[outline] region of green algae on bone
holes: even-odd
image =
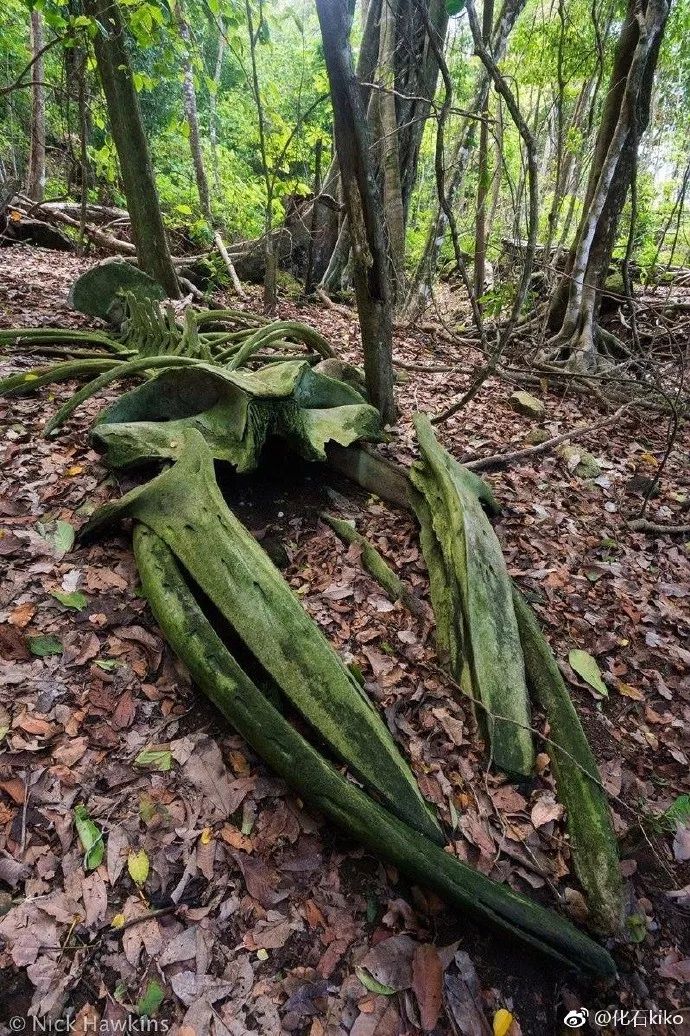
[[[529,688],[548,718],[550,737],[547,748],[556,780],[558,797],[565,807],[574,870],[585,892],[593,926],[602,931],[614,934],[621,929],[623,914],[623,888],[616,840],[610,810],[595,759],[553,654],[531,609],[518,589],[513,585],[513,598]]]
[[[425,528],[423,543],[427,552],[427,565],[434,570],[431,580],[433,604],[440,614],[439,639],[442,652],[446,654],[453,677],[473,699],[481,700],[483,715],[478,717],[486,728],[495,765],[507,772],[526,776],[531,773],[534,761],[529,703],[520,640],[512,600],[511,584],[499,542],[481,506],[476,491],[476,476],[468,480],[464,469],[437,443],[429,419],[419,413],[414,419],[422,460],[411,469],[410,480],[427,507],[417,506],[417,513]]]
[[[309,802],[369,849],[395,865],[410,878],[433,889],[445,899],[563,963],[611,979],[617,968],[607,951],[560,916],[465,865],[370,798],[367,794],[347,780],[306,741],[269,701],[237,663],[202,612],[180,572],[172,550],[145,525],[135,525],[134,550],[144,592],[167,640],[188,668],[196,684],[265,761]]]
[[[339,758],[404,822],[442,844],[442,831],[379,714],[260,546],[226,506],[215,479],[212,456],[200,432],[188,429],[184,435],[180,457],[172,467],[141,488],[135,489],[116,503],[105,505],[92,517],[85,530],[87,534],[119,518],[136,517],[164,541],[265,670]]]
[[[240,473],[255,469],[267,437],[278,436],[307,460],[325,460],[325,444],[333,441],[345,446],[357,440],[381,438],[379,413],[350,386],[312,370],[305,360],[296,360],[273,364],[255,371],[229,371],[202,362],[183,370],[166,369],[157,377],[123,395],[102,414],[92,434],[95,445],[106,451],[109,467],[121,467],[154,459],[173,459],[178,456],[186,429],[194,428],[203,435],[215,459],[229,461]]]

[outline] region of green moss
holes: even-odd
[[[529,704],[519,637],[512,601],[511,584],[498,540],[479,502],[476,476],[471,476],[437,443],[427,417],[416,415],[414,421],[423,460],[411,470],[411,481],[424,499],[425,507],[415,506],[423,528],[422,546],[431,573],[432,601],[438,616],[440,652],[449,656],[449,667],[456,681],[483,706],[479,716],[490,740],[492,757],[498,767],[514,774],[529,775],[534,762]]]
[[[166,543],[265,670],[339,758],[407,824],[442,842],[441,830],[379,714],[257,542],[227,508],[215,480],[212,455],[198,430],[185,431],[179,460],[170,469],[114,504],[106,505],[93,516],[87,526],[88,533],[120,517],[136,517]]]
[[[309,802],[355,839],[396,866],[411,879],[433,889],[446,900],[563,963],[611,979],[617,971],[608,952],[556,914],[495,882],[469,867],[402,822],[336,771],[282,716],[243,671],[217,635],[186,586],[169,547],[145,526],[135,527],[135,553],[145,593],[168,641],[189,669],[195,682],[262,758]]]

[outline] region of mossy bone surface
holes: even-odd
[[[468,867],[423,834],[409,826],[345,778],[306,741],[251,680],[213,629],[189,588],[170,548],[145,525],[135,526],[135,553],[144,591],[168,641],[188,667],[197,685],[266,762],[308,801],[358,841],[393,864],[414,881],[434,889],[450,903],[464,909],[565,964],[611,979],[615,974],[615,965],[608,952],[563,918]]]
[[[441,843],[442,831],[379,714],[254,538],[228,509],[216,482],[212,456],[202,436],[196,430],[187,430],[179,459],[170,469],[116,503],[103,506],[88,523],[87,533],[119,517],[134,516],[164,541],[265,670],[340,759],[404,821]]]
[[[284,361],[251,372],[240,370],[229,371],[207,364],[163,371],[159,376],[127,392],[103,412],[92,434],[95,445],[106,452],[109,466],[121,467],[156,459],[173,459],[179,456],[185,432],[193,428],[203,436],[215,459],[229,461],[240,473],[255,469],[265,443],[270,436],[282,437],[301,456],[309,460],[325,460],[325,445],[331,441],[346,447],[357,440],[381,438],[379,413],[364,401],[357,391],[344,383],[313,371],[305,361]]]

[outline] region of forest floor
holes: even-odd
[[[337,834],[275,778],[195,691],[165,644],[140,593],[127,530],[70,550],[64,522],[77,529],[95,506],[133,484],[109,475],[88,443],[88,428],[104,399],[84,406],[55,439],[40,438],[45,419],[72,390],[64,384],[34,397],[1,400],[0,551],[5,578],[0,593],[0,728],[6,728],[0,762],[0,1032],[18,1031],[29,1011],[76,1018],[74,1032],[116,1032],[143,997],[166,996],[154,1017],[178,1036],[231,1033],[384,1036],[414,1032],[444,991],[436,1034],[490,1034],[497,1009],[511,1011],[513,1036],[561,1032],[566,1011],[587,1008],[591,1032],[631,1031],[634,1011],[686,1012],[684,1023],[639,1015],[634,1027],[659,1034],[690,1032],[690,827],[665,830],[651,821],[688,789],[690,742],[690,557],[686,540],[633,533],[625,524],[640,509],[639,478],[653,474],[666,446],[666,419],[632,412],[585,442],[603,470],[595,481],[576,478],[552,451],[487,476],[505,510],[496,528],[511,572],[529,596],[561,664],[599,762],[621,839],[631,918],[626,939],[613,947],[621,978],[611,989],[599,988],[458,914]],[[432,626],[390,603],[317,514],[324,508],[352,518],[420,597],[429,589],[414,523],[408,515],[337,482],[327,485],[318,469],[283,467],[275,482],[267,476],[227,480],[229,502],[261,541],[279,541],[288,559],[284,575],[344,659],[357,663],[427,796],[439,808],[456,854],[482,871],[586,923],[547,755],[539,756],[539,776],[517,787],[491,771],[468,709],[457,701],[436,662]],[[90,261],[19,246],[0,252],[0,325],[86,325],[65,303],[70,282]],[[458,458],[487,455],[520,447],[534,423],[510,409],[511,384],[492,378],[467,408],[438,429],[443,444]],[[400,418],[387,451],[406,461],[413,455],[412,412],[437,411],[466,386],[478,358],[466,349],[458,373],[406,373],[398,389]],[[689,493],[687,427],[670,458],[649,519],[683,522],[682,501]],[[602,418],[596,400],[543,385],[544,427],[552,434]],[[278,316],[297,317],[323,330],[342,356],[355,358],[356,322],[335,311],[284,299]],[[396,355],[409,363],[458,363],[457,349],[425,332],[407,331],[396,336]],[[87,875],[72,812],[81,802],[106,836],[106,861]],[[609,691],[598,697],[567,665],[572,647],[595,655]],[[146,851],[151,869],[142,894],[127,870],[128,851]],[[79,609],[64,605],[54,594],[82,592]],[[3,361],[4,371],[35,362],[13,356]]]

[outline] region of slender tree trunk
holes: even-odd
[[[312,208],[311,216],[304,291],[308,297],[313,291],[313,275],[314,245],[317,223],[317,216],[318,208],[315,203]],[[318,137],[315,147],[314,199],[318,197],[321,191],[321,167],[323,144],[322,138]]]
[[[557,319],[562,313],[559,333],[555,341],[558,347],[566,350],[575,366],[588,368],[597,364],[596,322],[602,287],[608,273],[620,216],[631,181],[640,137],[648,123],[652,89],[659,50],[670,6],[667,0],[649,0],[645,5],[636,0],[630,0],[627,16],[621,29],[611,80],[600,125],[586,193],[584,209],[562,286],[555,297],[550,316]],[[563,297],[567,303],[563,313]]]
[[[85,11],[99,23],[93,41],[97,64],[107,105],[113,139],[118,156],[123,186],[131,219],[136,253],[140,267],[160,283],[170,297],[179,298],[179,288],[171,259],[162,217],[147,140],[126,46],[122,17],[116,0],[85,0]]]
[[[82,248],[87,244],[86,231],[88,198],[91,181],[91,171],[88,153],[90,130],[88,95],[88,53],[86,49],[80,47],[76,48],[75,63],[77,78],[77,99],[79,119],[80,162],[81,172],[80,238]]]
[[[397,0],[383,0],[379,37],[378,74],[378,89],[373,90],[370,105],[372,130],[377,142],[377,161],[381,172],[382,198],[389,240],[389,251],[391,266],[393,299],[402,297],[404,282],[405,236],[405,218],[402,194],[395,89],[395,67],[396,33],[398,6]]]
[[[30,146],[27,177],[27,194],[33,201],[42,201],[44,197],[46,174],[46,151],[45,88],[44,84],[45,74],[45,63],[42,55],[36,59],[32,67]],[[39,9],[32,9],[31,14],[31,41],[32,57],[36,58],[44,46],[43,20]]]
[[[440,206],[428,230],[424,249],[411,282],[405,305],[405,314],[408,319],[415,319],[427,306],[440,254],[448,229],[447,217]],[[456,144],[449,163],[450,173],[447,178],[446,195],[449,206],[453,207],[462,190],[471,154],[474,148],[477,130],[477,119],[467,117],[461,125]],[[492,51],[496,61],[500,60],[505,52],[508,39],[518,17],[524,7],[526,0],[506,0],[502,7],[492,34]],[[483,65],[478,74],[473,98],[470,108],[471,114],[479,114],[484,110],[490,87],[490,78]]]
[[[361,330],[367,388],[371,401],[379,410],[385,423],[391,422],[395,415],[392,357],[392,305],[382,208],[371,156],[371,142],[359,85],[355,75],[349,38],[351,15],[346,4],[338,0],[315,0],[322,34],[325,60],[329,78],[334,118],[334,133],[346,209],[350,226],[354,280]]]
[[[261,160],[266,192],[266,199],[264,229],[264,251],[265,265],[264,288],[264,310],[269,315],[275,314],[277,301],[277,261],[273,236],[273,180],[269,166],[263,105],[261,95],[256,56],[256,50],[263,19],[263,8],[259,3],[259,23],[255,30],[250,0],[245,0],[245,10],[250,46],[251,70],[251,86],[256,106]]]
[[[437,84],[439,68],[434,49],[430,46],[425,24],[427,20],[438,46],[443,49],[448,21],[446,0],[370,0],[363,8],[363,34],[357,65],[357,76],[361,84],[375,82],[385,87],[388,93],[362,85],[363,103],[367,104],[371,136],[378,141],[379,176],[383,186],[385,211],[389,227],[392,262],[396,271],[403,269],[400,256],[404,256],[404,237],[410,201],[416,181],[421,143]],[[330,237],[330,252],[321,251],[322,262],[316,264],[317,271],[323,271],[322,285],[327,288],[340,287],[349,257],[348,225],[341,222],[338,228],[338,238]],[[402,279],[397,275],[394,280],[395,288]]]
[[[492,180],[492,197],[488,220],[489,228],[493,227],[497,215],[500,198],[500,191],[502,179],[504,143],[503,108],[502,100],[499,94],[496,98],[496,115],[494,136],[495,158],[495,167]]]
[[[218,43],[218,48],[212,82],[213,85],[209,92],[209,138],[212,160],[213,180],[216,191],[221,190],[218,152],[218,122],[217,97],[220,86],[223,68],[225,52],[225,30],[223,21],[221,19]]]
[[[321,233],[321,247],[316,256],[317,268],[321,274],[321,283],[326,291],[340,290],[343,286],[350,252],[349,222],[342,212],[338,216],[327,210],[325,216],[325,234]],[[372,83],[375,78],[380,47],[380,29],[383,16],[382,0],[367,0],[362,6],[362,38],[357,61],[356,75],[360,84]],[[325,189],[327,193],[341,193],[339,168],[336,156],[327,175]],[[362,85],[361,90],[363,106],[367,107],[367,119],[371,113],[371,88]]]
[[[206,220],[211,221],[211,209],[209,187],[201,145],[196,94],[192,61],[192,44],[189,26],[185,16],[182,0],[175,0],[175,16],[180,37],[182,41],[183,97],[184,110],[189,133],[189,143],[201,209]]]
[[[478,158],[478,173],[477,206],[475,226],[474,281],[475,295],[479,300],[484,293],[487,234],[487,215],[486,208],[490,185],[488,156],[489,150],[489,99],[490,93],[487,89],[480,127]],[[493,22],[493,0],[484,0],[482,31],[485,44],[490,44]]]

